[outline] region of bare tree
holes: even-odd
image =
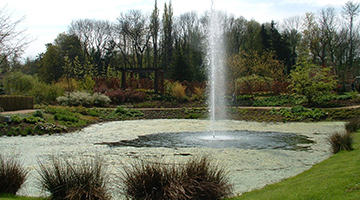
[[[137,68],[143,68],[143,60],[144,54],[147,48],[150,41],[151,36],[150,25],[148,18],[148,16],[143,15],[140,10],[131,10],[125,14],[121,14],[118,18],[118,27],[123,36],[125,36],[127,41],[131,43],[130,48],[130,53],[134,55],[135,64]],[[118,45],[122,50],[120,51],[124,52],[124,49],[119,45]]]
[[[101,58],[105,55],[107,46],[108,46],[110,39],[110,35],[109,33],[111,25],[110,21],[98,20],[85,19],[81,19],[72,22],[69,28],[69,33],[71,34],[75,34],[80,40],[86,53],[89,54],[91,51],[99,53]]]
[[[320,35],[319,40],[321,46],[321,50],[319,54],[320,59],[322,64],[330,63],[333,64],[335,63],[334,51],[335,51],[334,47],[338,24],[337,25],[338,20],[336,16],[335,8],[330,6],[329,7],[322,9],[319,14],[318,19],[320,31]]]
[[[349,47],[348,64],[351,68],[353,66],[354,52],[355,41],[354,40],[354,22],[355,18],[359,15],[360,11],[360,3],[353,3],[352,1],[348,1],[343,8],[342,13],[344,18],[348,21],[349,37]]]
[[[20,55],[25,49],[31,41],[25,33],[27,29],[19,30],[18,27],[25,19],[25,16],[17,20],[13,20],[13,16],[14,12],[7,10],[5,5],[0,11],[0,65],[4,63],[10,57],[16,57]]]

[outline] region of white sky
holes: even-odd
[[[149,13],[153,10],[155,0],[92,0],[64,0],[60,1],[38,0],[6,0],[0,3],[0,8],[6,6],[7,10],[14,11],[13,19],[15,20],[25,15],[26,19],[21,25],[27,28],[27,34],[35,39],[27,49],[24,56],[33,58],[40,53],[45,51],[45,44],[52,43],[58,34],[66,31],[72,20],[89,18],[90,19],[100,19],[107,20],[114,22],[121,12],[125,13],[129,10],[134,9],[140,9],[145,13]],[[262,0],[214,0],[216,9],[224,11],[230,14],[234,14],[236,17],[243,16],[248,20],[254,19],[261,23],[273,20],[278,21],[292,16],[305,14],[307,12],[317,12],[321,9],[329,5],[334,6],[339,12],[348,0],[274,0],[270,1]],[[179,16],[180,14],[192,11],[197,11],[200,16],[204,11],[211,8],[211,0],[172,0],[174,15]],[[165,2],[169,2],[169,0],[158,0],[158,7],[162,13]],[[353,0],[353,2],[359,2],[360,0]]]

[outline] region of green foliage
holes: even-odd
[[[30,197],[22,196],[18,196],[11,194],[0,194],[0,199],[3,200],[49,200],[49,198],[39,197]]]
[[[34,128],[32,127],[25,127],[25,129],[22,135],[25,136],[29,135],[33,135],[34,133]]]
[[[54,116],[54,120],[57,120],[57,124],[64,125],[68,127],[79,127],[84,126],[91,122],[90,119],[87,118],[81,114],[80,113],[80,112],[84,114],[87,112],[84,107],[65,107],[47,106],[44,110],[45,113],[48,113],[53,115]]]
[[[114,112],[115,114],[119,115],[123,118],[130,118],[128,117],[135,118],[144,116],[144,113],[143,112],[139,110],[135,110],[127,109],[123,107],[119,106],[121,107],[117,107]]]
[[[86,75],[79,84],[79,89],[81,90],[88,91],[92,91],[96,84],[96,83],[92,78],[90,75]]]
[[[51,102],[55,101],[56,98],[64,93],[64,89],[59,86],[60,85],[54,84],[47,84],[38,80],[37,76],[26,75],[19,72],[10,73],[5,76],[1,81],[4,85],[7,92],[11,94],[25,95],[29,95],[35,98],[35,103],[40,103]]]
[[[17,124],[21,123],[22,119],[19,115],[14,115],[12,116],[11,117],[11,121]]]
[[[55,102],[57,97],[58,97],[64,94],[65,89],[58,84],[47,84],[42,82],[38,82],[34,85],[36,86],[30,91],[29,90],[29,94],[35,98],[35,103],[39,104],[43,104],[48,103]]]
[[[2,154],[0,154],[0,194],[8,193],[11,194],[16,194],[16,193],[21,187],[27,178],[28,170],[25,169],[20,162],[20,161],[13,156],[8,157]]]
[[[317,121],[321,119],[326,117],[329,114],[321,109],[315,108],[316,109],[311,109],[305,108],[302,106],[294,106],[296,107],[288,108],[282,108],[278,110],[275,109],[271,109],[270,114],[275,115],[281,115],[286,122],[286,120],[293,121],[313,120]]]
[[[43,111],[39,110],[36,110],[33,114],[34,117],[44,118],[44,114]]]
[[[44,122],[44,119],[43,119],[39,117],[32,116],[28,116],[28,117],[23,118],[23,120],[25,123],[36,124],[38,122]]]
[[[55,81],[58,81],[63,74],[62,68],[64,61],[61,50],[62,51],[61,47],[57,45],[49,44],[47,47],[45,54],[43,55],[41,60],[40,61],[39,76],[40,80],[48,84],[49,84]]]
[[[87,112],[87,114],[91,116],[97,117],[101,114],[100,113],[98,109],[89,109]]]
[[[1,82],[4,86],[4,89],[10,94],[16,94],[18,95],[23,94],[27,94],[32,90],[35,85],[37,81],[34,77],[30,75],[26,75],[20,72],[12,72],[14,73],[10,73],[6,74],[7,75],[2,78]]]
[[[297,65],[295,70],[292,70],[290,74],[291,78],[291,84],[289,87],[297,94],[305,96],[307,100],[309,105],[316,103],[319,97],[325,92],[331,91],[331,90],[335,89],[337,82],[334,75],[331,75],[331,68],[325,67],[317,66],[311,63],[304,61],[300,61]]]
[[[255,106],[283,106],[300,104],[302,102],[303,98],[292,95],[280,95],[276,96],[269,96],[271,97],[262,98],[254,100],[252,105]]]
[[[68,114],[63,114],[57,113],[54,115],[54,119],[59,121],[70,122],[75,123],[79,122],[79,117],[75,115],[71,114],[72,115]]]

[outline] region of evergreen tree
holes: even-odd
[[[163,34],[162,49],[163,47],[162,67],[165,73],[165,75],[172,70],[171,69],[173,54],[173,45],[174,41],[173,32],[173,13],[171,1],[170,2],[168,7],[166,3],[165,2],[164,8],[164,12],[162,21],[163,25]]]

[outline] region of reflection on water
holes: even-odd
[[[252,149],[272,149],[295,150],[307,150],[304,144],[311,144],[313,141],[302,135],[292,133],[270,132],[242,131],[217,131],[214,138],[212,132],[189,132],[167,133],[160,133],[141,136],[132,140],[122,140],[118,142],[102,143],[110,146],[127,147],[125,146],[136,147],[156,147],[179,148],[208,147],[206,148],[229,148]]]

